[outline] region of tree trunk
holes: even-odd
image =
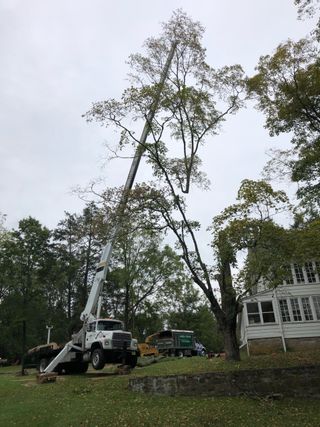
[[[26,352],[26,321],[25,318],[22,322],[22,348],[21,365],[21,374],[24,375],[24,356]]]
[[[240,355],[239,346],[236,333],[236,323],[233,323],[235,324],[225,326],[222,331],[223,332],[224,340],[225,359],[228,361],[239,361],[240,359]]]
[[[221,307],[224,315],[222,325],[222,330],[224,338],[224,348],[227,361],[240,361],[240,355],[239,346],[237,338],[237,325],[238,303],[235,290],[233,287],[233,282],[231,270],[232,254],[229,245],[225,243],[219,248],[220,262],[220,271],[219,284],[221,295]]]
[[[68,280],[67,293],[67,317],[70,321],[72,314],[71,310],[72,298],[72,287],[71,280]]]

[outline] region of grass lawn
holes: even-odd
[[[320,363],[320,353],[302,354],[286,354],[246,359],[238,363],[227,364],[222,360],[196,357],[180,359],[169,359],[142,367],[137,367],[129,377],[112,375],[112,370],[94,371],[90,369],[86,375],[58,377],[57,382],[39,385],[35,382],[35,370],[29,370],[29,375],[22,377],[16,375],[20,367],[0,368],[0,426],[101,426],[154,426],[212,426],[217,424],[221,426],[298,426],[306,426],[315,427],[320,426],[320,400],[286,399],[275,401],[268,401],[263,399],[219,397],[176,397],[154,396],[132,393],[127,388],[128,380],[130,376],[155,375],[164,375],[180,373],[192,373],[219,370],[241,369],[277,366],[292,366],[304,364]]]

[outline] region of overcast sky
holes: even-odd
[[[288,38],[296,40],[306,35],[313,27],[313,21],[298,22],[293,0],[165,0],[159,1],[129,0],[0,0],[0,163],[0,175],[1,213],[7,214],[7,228],[16,227],[19,220],[30,215],[52,229],[64,215],[64,211],[81,212],[83,204],[70,190],[77,185],[84,186],[90,181],[104,175],[108,186],[124,185],[129,166],[124,161],[105,165],[105,141],[119,140],[117,135],[94,124],[87,124],[81,115],[89,109],[92,102],[112,97],[119,97],[127,84],[126,77],[128,70],[126,63],[129,54],[141,51],[143,42],[147,37],[159,34],[161,22],[170,19],[173,10],[180,7],[206,28],[204,44],[207,49],[207,62],[214,67],[239,63],[251,76],[260,55],[271,53],[276,46]],[[257,179],[267,159],[266,150],[274,146],[286,147],[290,137],[270,138],[263,126],[263,115],[249,107],[228,120],[221,135],[212,139],[208,148],[203,153],[206,171],[212,183],[211,192],[204,194],[195,194],[194,204],[191,208],[193,217],[198,218],[207,226],[215,214],[234,201],[241,179]],[[143,167],[139,171],[137,179],[145,179]]]

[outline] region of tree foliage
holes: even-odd
[[[50,258],[50,231],[33,218],[30,217],[20,221],[18,229],[8,233],[7,238],[1,243],[0,268],[3,275],[2,279],[5,285],[5,290],[0,307],[0,317],[2,321],[1,334],[3,341],[2,345],[7,346],[9,341],[13,343],[12,353],[21,354],[27,345],[27,335],[39,339],[39,324],[42,316],[36,307],[41,307],[42,315],[47,304],[41,305],[47,297],[46,290],[47,278],[51,271]]]
[[[115,125],[121,132],[120,147],[128,143],[140,143],[133,129],[129,127],[130,120],[146,119],[156,94],[162,70],[172,43],[177,43],[172,63],[163,89],[159,107],[150,126],[149,141],[143,148],[157,178],[168,184],[168,180],[179,192],[188,193],[192,182],[201,185],[206,185],[207,181],[200,169],[201,163],[199,151],[207,136],[217,133],[227,114],[235,113],[242,104],[240,94],[243,89],[243,72],[240,66],[225,67],[219,70],[214,70],[205,61],[205,50],[201,44],[203,29],[199,22],[194,22],[181,11],[177,11],[168,23],[163,24],[163,31],[161,37],[148,39],[145,44],[146,56],[139,54],[131,55],[129,61],[132,71],[131,75],[132,86],[125,90],[120,101],[112,99],[95,103],[86,116],[88,121],[96,120],[104,126]]]
[[[294,0],[295,5],[298,7],[298,17],[299,19],[310,18],[316,15],[317,13],[320,9],[320,1],[318,0]],[[318,18],[318,19],[314,33],[319,41],[320,39],[320,18]]]
[[[315,206],[319,209],[320,183],[319,179],[320,165],[320,76],[319,49],[319,44],[313,37],[296,42],[288,41],[278,46],[273,55],[262,56],[257,67],[257,74],[248,80],[248,91],[257,99],[258,107],[266,116],[266,126],[272,137],[281,133],[291,133],[292,149],[283,153],[275,152],[276,156],[282,155],[285,159],[282,169],[290,170],[291,179],[300,184],[298,195],[302,200],[303,204],[308,206],[312,210]]]
[[[251,291],[262,278],[271,286],[275,286],[282,282],[288,260],[292,259],[293,251],[290,240],[287,236],[287,231],[281,226],[277,224],[276,219],[279,214],[284,213],[289,214],[292,208],[286,195],[283,191],[276,191],[266,181],[258,181],[244,180],[239,189],[236,203],[228,207],[219,215],[214,218],[212,227],[214,234],[213,245],[219,259],[228,259],[233,266],[238,268],[238,274],[234,279],[239,297],[245,293]],[[242,266],[238,264],[240,254],[242,256]]]

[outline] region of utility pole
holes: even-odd
[[[50,342],[51,329],[53,329],[53,326],[48,326],[47,324],[46,329],[48,330],[47,339],[47,344],[51,343]]]

